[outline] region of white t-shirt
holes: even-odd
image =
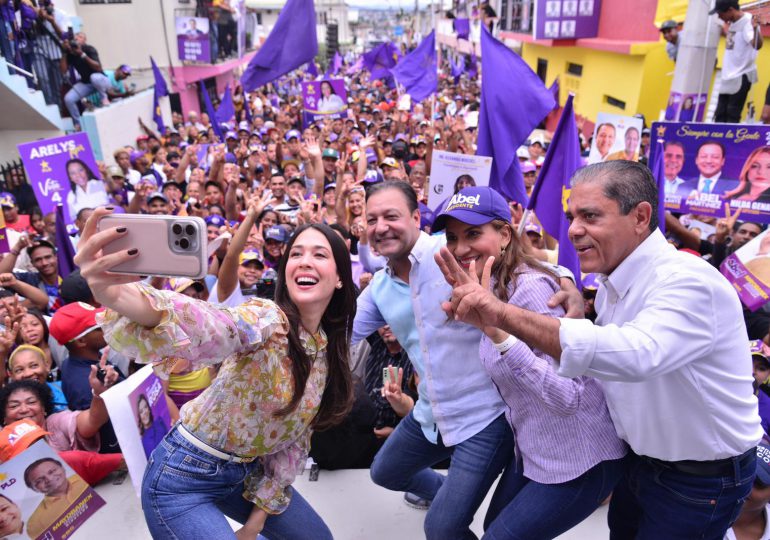
[[[238,285],[230,296],[223,300],[219,300],[218,285],[218,280],[212,288],[208,300],[209,302],[226,307],[235,307],[246,302],[249,298],[243,295],[241,291],[240,285]]]
[[[746,12],[740,19],[729,26],[726,41],[722,72],[722,84],[721,93],[733,94],[740,89],[740,82],[743,74],[748,74],[751,82],[756,82],[755,72],[757,52],[754,46],[755,35],[751,15]]]
[[[770,540],[770,512],[768,506],[766,506],[764,511],[765,515],[765,528],[761,536],[756,540]],[[734,532],[732,527],[725,532],[724,540],[737,540]]]

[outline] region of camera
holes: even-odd
[[[244,296],[254,296],[266,299],[273,300],[275,296],[276,281],[272,278],[262,278],[257,283],[255,287],[240,290]]]

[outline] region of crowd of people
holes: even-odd
[[[235,114],[224,127],[198,111],[173,112],[173,125],[161,134],[142,124],[143,134],[94,170],[78,158],[66,163],[76,271],[61,277],[55,213],[42,215],[24,178],[11,178],[0,198],[11,250],[0,259],[0,423],[31,422],[46,431],[45,440],[91,485],[125,464],[101,394],[151,362],[161,381],[173,424],[167,433],[147,412],[141,426],[148,460],[140,499],[152,537],[232,537],[225,515],[242,524],[235,537],[330,538],[334,532],[291,484],[310,457],[324,469],[369,468],[374,484],[403,493],[406,504],[426,511],[424,530],[428,539],[473,538],[471,522],[495,481],[499,479],[484,521],[485,538],[553,538],[577,525],[608,500],[612,538],[767,538],[770,476],[770,425],[770,310],[745,310],[718,268],[727,256],[763,232],[763,224],[738,220],[739,212],[711,221],[717,232],[704,240],[675,215],[665,213],[666,236],[658,230],[658,192],[648,165],[650,130],[633,131],[626,151],[576,172],[567,206],[571,240],[581,261],[582,280],[556,264],[559,246],[520,204],[460,176],[440,208],[428,207],[433,152],[475,153],[481,91],[476,76],[452,78],[445,63],[435,98],[401,111],[394,86],[355,70],[344,75],[348,98],[346,114],[304,124],[299,83],[314,77],[300,69],[252,93],[236,88]],[[139,255],[141,245],[108,254],[103,248],[130,232],[123,227],[98,230],[99,219],[117,213],[203,218],[210,251],[205,279],[126,276],[108,270]],[[532,192],[550,144],[540,129],[516,152],[528,195]],[[666,193],[707,189],[677,177],[684,157],[680,144],[665,146]],[[98,62],[83,46],[82,69]],[[2,499],[0,513],[13,514],[13,502]],[[579,134],[585,156],[592,140]],[[599,125],[597,141],[610,135]]]

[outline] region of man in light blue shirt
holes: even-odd
[[[445,244],[444,237],[432,237],[419,231],[420,218],[415,191],[405,182],[389,182],[372,187],[368,196],[366,213],[368,237],[373,247],[389,260],[388,266],[377,272],[359,298],[353,340],[360,341],[387,323],[406,351],[420,377],[418,388],[419,398],[413,411],[401,421],[377,455],[370,470],[374,482],[389,489],[410,492],[433,502],[424,522],[427,539],[475,538],[469,527],[480,504],[513,452],[513,437],[503,415],[504,405],[496,389],[480,363],[478,349],[481,333],[474,327],[448,319],[440,308],[441,302],[449,298],[451,291],[434,259],[434,254]],[[429,468],[451,456],[452,460],[446,477]]]

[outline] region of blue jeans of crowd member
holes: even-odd
[[[109,79],[102,73],[93,73],[89,82],[80,81],[74,84],[72,88],[67,93],[64,98],[65,105],[74,123],[79,125],[81,116],[78,107],[80,100],[96,92],[97,92],[102,100],[107,99],[107,92],[111,86]]]
[[[624,478],[616,487],[611,500],[608,518],[611,540],[635,539],[640,540],[689,540],[693,539],[722,540],[727,529],[733,524],[752,488],[756,469],[756,450],[752,449],[744,455],[732,459],[732,473],[721,476],[700,476],[679,472],[663,462],[658,462],[631,453],[625,458],[628,464]]]
[[[506,469],[493,496],[485,521],[485,539],[496,540],[506,539],[547,540],[558,536],[586,519],[609,496],[625,470],[625,460],[621,459],[603,461],[573,480],[557,484],[544,484],[533,481],[523,476],[520,464],[511,463]]]
[[[427,540],[477,538],[469,528],[475,513],[494,481],[509,461],[513,452],[513,434],[503,414],[479,433],[453,447],[444,446],[440,436],[436,445],[426,439],[419,424],[410,413],[398,425],[375,457],[370,471],[372,479],[376,484],[391,490],[406,491],[432,501],[424,522],[424,529]],[[429,468],[451,456],[451,463],[446,477]]]
[[[248,464],[236,463],[214,457],[188,442],[174,428],[151,454],[142,484],[142,507],[152,538],[185,540],[193,538],[234,539],[235,535],[225,515],[240,523],[247,521],[254,505],[242,497],[244,488],[243,481],[250,472],[261,466],[258,460]],[[333,537],[323,521],[295,489],[289,507],[281,514],[268,516],[261,535],[269,539],[292,539],[325,540]]]

